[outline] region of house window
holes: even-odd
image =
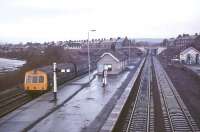
[[[103,66],[107,66],[108,70],[108,71],[112,71],[112,64],[106,64]]]

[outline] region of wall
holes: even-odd
[[[108,74],[119,74],[117,73],[121,72],[122,68],[121,67],[120,62],[115,61],[111,56],[107,55],[104,56],[104,57],[100,59],[97,63],[97,68],[98,74],[102,74],[104,66],[104,64],[112,64],[112,71],[109,71]]]
[[[190,64],[196,64],[196,54],[198,54],[197,52],[193,50],[189,50],[188,52],[184,54],[180,54],[180,60],[181,64],[183,60],[185,63]],[[187,63],[187,57],[189,53],[191,56],[191,62],[189,62]],[[198,60],[198,63],[200,63],[200,60]],[[199,56],[200,56],[200,55],[199,55]]]

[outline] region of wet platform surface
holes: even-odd
[[[108,78],[108,84],[106,87],[102,87],[102,78],[94,75],[94,78],[90,84],[91,86],[85,85],[88,81],[88,75],[78,80],[69,83],[61,89],[59,90],[58,95],[58,101],[56,102],[51,101],[53,97],[52,93],[48,93],[23,106],[11,113],[4,117],[0,119],[0,131],[3,132],[9,132],[7,131],[18,132],[22,131],[31,125],[36,121],[47,113],[51,111],[75,93],[81,89],[83,89],[58,109],[51,113],[50,115],[43,119],[35,125],[28,131],[37,132],[56,132],[54,131],[64,132],[68,131],[73,132],[77,132],[83,130],[92,122],[101,111],[127,78],[130,72],[131,71],[137,69],[133,67],[128,70],[116,76],[112,76]]]
[[[76,92],[82,88],[83,84],[87,84],[88,82],[88,76],[86,76],[82,78],[74,81],[72,82],[76,82],[83,83],[80,85],[76,85],[70,84],[71,82],[68,84],[64,86],[60,86],[64,88],[59,89],[57,97],[58,98],[57,102],[52,101],[53,99],[53,95],[51,92],[47,93],[32,101],[26,104],[12,112],[6,116],[0,119],[0,131],[3,132],[20,132],[25,128],[26,128],[34,122],[49,112],[75,93]],[[93,74],[94,75],[96,72],[93,73]]]
[[[116,78],[112,79],[108,79],[108,82],[112,82],[107,85],[107,87],[102,87],[101,78],[97,76],[96,77],[91,83],[90,86],[85,87],[81,92],[68,102],[61,108],[56,111],[49,116],[38,124],[31,130],[32,132],[36,131],[47,132],[56,132],[54,131],[64,132],[68,131],[73,132],[77,132],[89,125],[95,118],[104,106],[109,100],[122,83],[126,78],[129,72],[125,72]]]

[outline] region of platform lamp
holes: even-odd
[[[89,74],[89,84],[90,82],[90,72],[91,68],[90,61],[90,49],[89,42],[90,32],[95,32],[97,30],[88,30],[88,38],[87,42],[88,54],[88,60]]]

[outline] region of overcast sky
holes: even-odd
[[[55,41],[59,40],[80,39],[87,39],[87,31],[90,29],[95,29],[98,31],[91,33],[91,37],[97,38],[98,37],[107,37],[105,38],[121,36],[122,37],[127,36],[130,38],[156,38],[175,37],[180,33],[188,33],[193,34],[196,32],[200,33],[200,0],[0,0],[0,42],[16,42],[37,41],[41,42],[54,40]]]

